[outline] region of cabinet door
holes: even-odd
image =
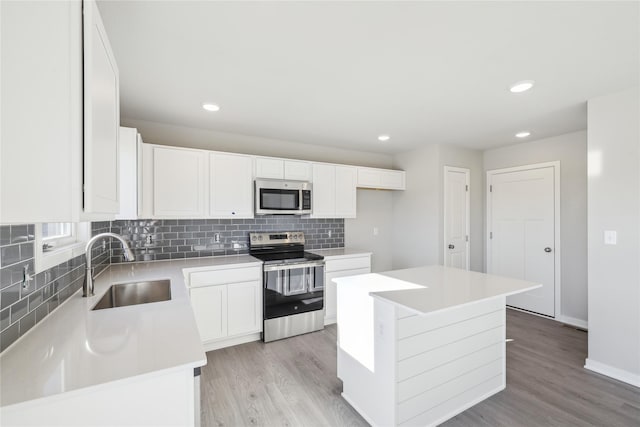
[[[256,158],[256,178],[284,179],[284,164],[283,160],[278,159],[262,158]]]
[[[205,217],[206,177],[206,155],[204,151],[154,146],[152,163],[153,173],[153,217]]]
[[[312,218],[331,218],[335,217],[335,189],[336,185],[335,176],[335,166],[331,165],[317,164],[313,164],[312,169],[313,178],[312,189]]]
[[[357,170],[355,167],[343,166],[336,166],[335,169],[335,216],[339,218],[356,218],[356,192]]]
[[[191,301],[196,321],[200,334],[202,342],[206,342],[217,339],[227,337],[227,285],[220,285],[218,286],[212,286],[193,288],[190,291]]]
[[[80,2],[38,2],[24,1],[16,2],[0,1],[1,46],[0,50],[1,80],[1,96],[0,121],[1,125],[0,162],[0,223],[77,222],[82,207],[82,8]]]
[[[380,187],[386,189],[405,189],[405,171],[383,171],[380,175]]]
[[[120,206],[119,213],[115,218],[126,220],[137,219],[138,189],[138,139],[139,135],[136,129],[132,128],[120,127],[119,153],[120,171]]]
[[[337,319],[337,292],[336,283],[333,282],[332,279],[349,276],[370,273],[370,268],[364,268],[362,269],[341,271],[325,273],[325,282],[324,305],[325,312],[324,315],[325,319],[324,321],[325,325],[335,323]]]
[[[210,157],[210,216],[217,218],[253,218],[252,181],[252,158],[248,156],[231,154],[213,153]]]
[[[358,168],[357,175],[357,187],[374,188],[378,188],[380,185],[380,174],[377,169],[363,168]]]
[[[257,281],[252,282],[234,283],[227,286],[228,334],[229,336],[260,332],[262,328],[262,292],[261,283]]]
[[[309,162],[294,161],[284,160],[284,179],[291,180],[310,181],[312,177],[311,174],[311,166]]]
[[[85,1],[84,12],[84,181],[84,213],[119,214],[119,153],[118,149],[119,131],[119,78],[118,69],[95,1]]]

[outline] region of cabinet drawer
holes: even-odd
[[[255,267],[215,270],[195,272],[189,274],[189,286],[194,287],[225,284],[236,283],[240,282],[261,281],[261,267],[257,266]]]
[[[326,261],[325,269],[327,272],[347,270],[354,270],[361,269],[370,268],[370,257],[368,254],[367,256],[350,258],[338,259],[330,260]]]

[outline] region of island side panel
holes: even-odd
[[[397,416],[396,425],[423,426],[439,424],[503,389],[506,383],[505,356],[505,339],[506,313],[504,296],[477,302],[425,315],[409,315],[409,311],[400,308],[397,313],[396,410]]]
[[[396,305],[375,300],[368,295],[368,290],[360,287],[338,286],[338,310],[337,314],[338,332],[338,343],[337,360],[338,376],[343,382],[343,397],[368,422],[374,426],[387,426],[396,425],[395,408],[396,329]]]

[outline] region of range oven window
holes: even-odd
[[[324,265],[311,267],[289,268],[282,270],[270,270],[264,272],[264,314],[266,319],[274,318],[323,309]]]
[[[259,201],[260,203],[260,209],[277,210],[298,210],[300,206],[300,190],[294,190],[270,189],[261,188]]]

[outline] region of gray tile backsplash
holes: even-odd
[[[34,276],[34,252],[35,248],[34,233],[35,225],[0,225],[0,353],[49,314],[70,296],[82,287],[84,276],[84,256],[79,256]],[[99,244],[92,252],[93,264],[96,268],[96,275],[110,264],[110,252],[102,249]],[[92,236],[110,230],[110,221],[92,223]],[[24,282],[25,266],[31,279]]]
[[[129,242],[136,255],[136,260],[160,260],[210,256],[243,254],[248,252],[248,234],[252,232],[303,231],[305,235],[305,249],[318,249],[344,247],[344,219],[313,219],[294,216],[270,216],[255,219],[218,219],[196,220],[145,220],[115,221],[111,223],[111,231],[121,235]],[[111,263],[118,263],[123,261],[121,245],[117,242],[112,240]]]

